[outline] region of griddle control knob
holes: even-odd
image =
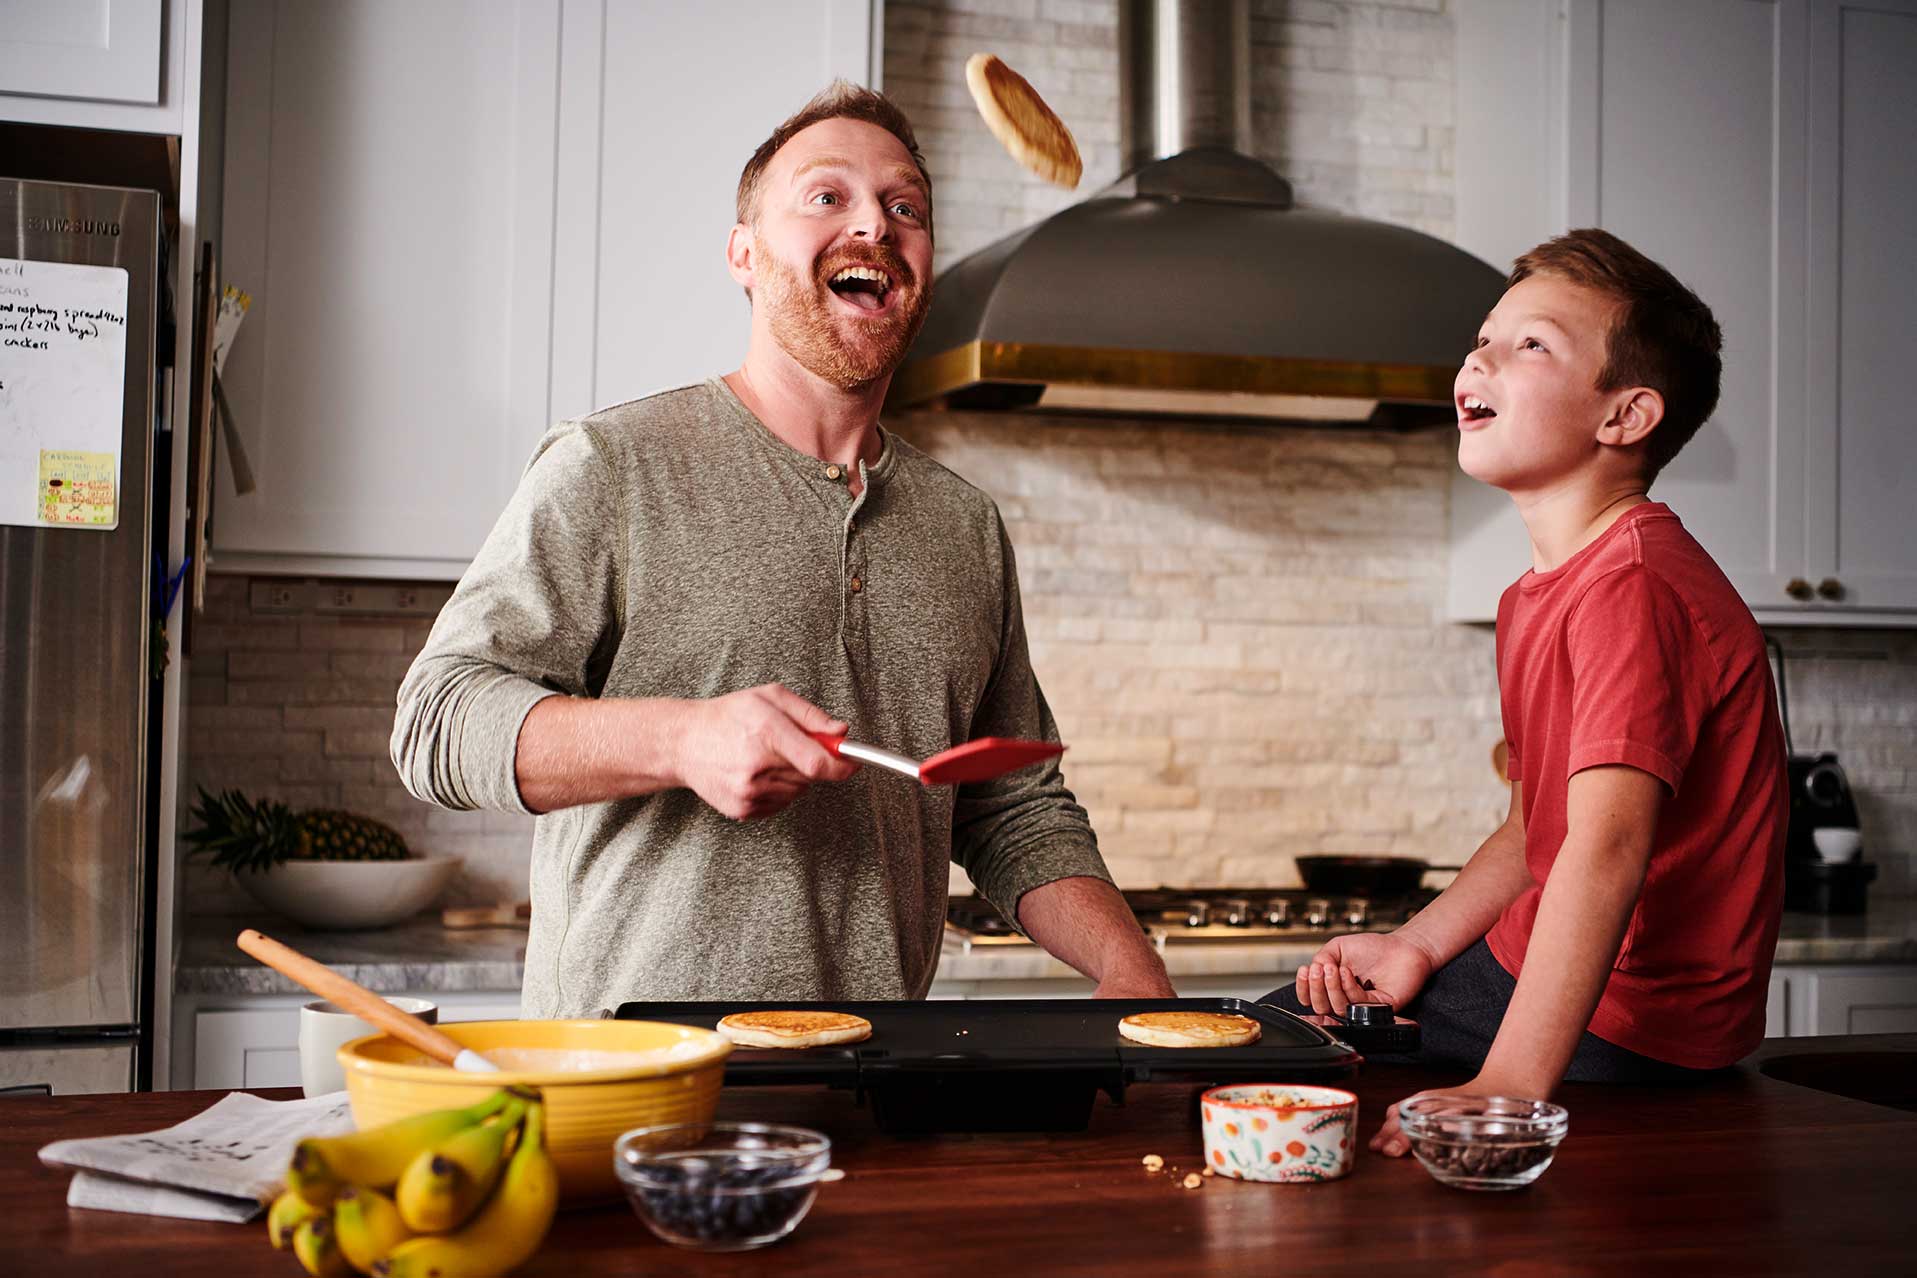
[[[1368,1028],[1383,1028],[1393,1026],[1395,1019],[1395,1009],[1391,1004],[1380,1002],[1352,1002],[1343,1018],[1349,1025]]]

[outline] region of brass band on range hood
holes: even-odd
[[[1450,405],[1457,368],[1140,350],[1120,350],[1031,343],[972,341],[932,356],[910,360],[897,372],[888,395],[888,407],[896,410],[918,406],[981,383],[1141,388],[1222,395],[1289,396],[1429,405]]]

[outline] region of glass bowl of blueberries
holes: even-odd
[[[789,1234],[807,1214],[821,1182],[840,1179],[844,1174],[830,1167],[831,1142],[824,1134],[807,1128],[774,1124],[709,1122],[642,1127],[622,1134],[614,1144],[614,1168],[634,1211],[657,1236],[674,1245],[706,1251],[739,1251],[765,1246]]]
[[[1480,1190],[1513,1189],[1532,1183],[1547,1169],[1568,1128],[1568,1113],[1563,1107],[1541,1100],[1494,1097],[1431,1096],[1399,1105],[1399,1122],[1417,1160],[1439,1182],[1456,1187]]]

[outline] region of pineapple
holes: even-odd
[[[228,790],[215,797],[202,788],[192,814],[200,825],[183,833],[195,854],[209,854],[213,865],[239,872],[266,872],[285,860],[369,861],[405,860],[411,856],[403,837],[393,828],[370,818],[339,810],[313,809],[295,812],[287,804],[268,799],[250,801],[237,790]]]

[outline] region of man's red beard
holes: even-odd
[[[894,372],[923,324],[930,296],[894,249],[876,245],[865,252],[832,251],[814,263],[810,279],[770,254],[760,255],[754,300],[765,306],[773,339],[806,369],[833,385],[850,391]],[[850,265],[872,266],[888,274],[898,295],[892,311],[882,318],[863,320],[844,312],[825,281]]]

